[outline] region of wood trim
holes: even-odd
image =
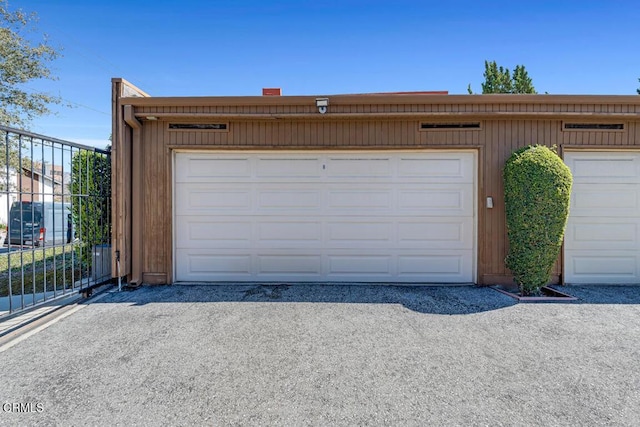
[[[635,146],[631,145],[622,146],[610,145],[603,146],[602,144],[597,145],[595,144],[573,145],[574,144],[564,144],[560,146],[562,155],[561,157],[564,159],[564,155],[568,152],[589,151],[598,151],[605,152],[609,151],[634,152],[640,151],[640,145]]]
[[[174,283],[175,276],[174,265],[175,256],[174,252],[175,232],[174,226],[175,212],[174,213],[175,199],[174,187],[175,175],[174,158],[173,151],[165,145],[164,147],[165,159],[165,169],[167,172],[165,176],[165,182],[167,194],[164,201],[164,210],[166,217],[164,227],[164,231],[166,239],[165,244],[165,260],[167,285]]]
[[[290,146],[267,146],[245,145],[241,146],[235,145],[182,145],[168,144],[167,148],[176,152],[189,151],[198,151],[202,152],[215,151],[228,151],[243,152],[247,151],[260,152],[289,151],[324,151],[329,152],[352,151],[377,151],[382,152],[386,151],[405,152],[413,152],[435,150],[446,150],[450,151],[471,150],[477,150],[483,147],[476,145],[433,145],[413,146],[409,147],[405,145],[369,146],[343,146],[339,147],[325,146],[304,146],[300,145]]]
[[[121,119],[118,114],[120,110],[119,105],[120,82],[112,81],[111,96],[112,124],[112,139],[111,162],[112,173],[111,190],[111,215],[112,231],[111,240],[112,244],[111,265],[112,277],[115,278],[119,276],[117,260],[116,254],[122,255],[120,248],[122,244],[124,234],[121,226],[123,222],[121,209],[122,203],[121,189],[124,184],[120,178],[120,173],[122,153],[122,137],[120,134],[120,127]]]
[[[122,103],[135,106],[178,106],[182,107],[203,106],[227,106],[296,105],[307,105],[315,107],[316,98],[329,98],[329,113],[332,105],[369,105],[373,104],[386,105],[417,104],[459,104],[463,105],[484,104],[597,104],[617,105],[619,104],[640,105],[640,97],[636,95],[525,95],[503,94],[477,95],[387,94],[382,95],[374,94],[365,94],[361,95],[325,95],[303,96],[251,96],[229,97],[224,96],[210,97],[134,97],[122,98]]]
[[[133,129],[132,146],[132,170],[131,174],[132,188],[131,196],[132,200],[132,253],[137,255],[133,258],[131,279],[129,281],[133,284],[140,284],[143,277],[142,271],[143,267],[143,233],[144,211],[143,206],[144,182],[143,178],[144,160],[141,143],[142,139],[142,124],[136,119],[131,105],[124,105],[124,121]]]
[[[144,158],[142,154],[142,127],[133,129],[132,152],[132,169],[131,178],[132,192],[131,190],[132,206],[131,212],[132,220],[132,254],[134,254],[132,264],[132,274],[130,280],[131,284],[141,284],[142,276],[143,252],[143,229],[142,225],[145,220],[143,206],[143,196],[144,192],[143,183]]]
[[[134,115],[133,108],[131,105],[125,105],[124,108],[124,120],[128,125],[134,129],[140,129],[143,125],[138,121]]]
[[[453,122],[463,120],[503,120],[507,119],[526,120],[572,119],[585,121],[594,119],[605,120],[640,120],[640,114],[634,113],[558,112],[515,112],[509,111],[479,112],[390,112],[376,113],[372,112],[354,113],[329,113],[324,114],[314,113],[196,113],[136,112],[134,117],[141,118],[152,116],[162,121],[171,119],[178,120],[264,120],[268,121],[277,120],[302,120],[306,121],[315,120],[321,121],[342,120],[373,120],[422,119],[428,120],[433,119]]]
[[[486,197],[485,180],[485,147],[479,146],[476,150],[476,180],[475,189],[476,193],[475,230],[475,246],[476,250],[475,257],[475,283],[480,285],[480,281],[487,269],[486,257],[487,255],[484,250],[483,237],[486,236],[486,220],[487,210],[485,202]]]
[[[139,88],[128,81],[122,78],[112,78],[112,84],[119,84],[121,89],[124,85],[125,86],[137,92],[142,96],[146,97],[150,97],[152,96],[148,94]],[[122,96],[122,90],[119,95]]]
[[[125,126],[124,111],[120,103],[122,91],[122,82],[116,81],[112,85],[112,111],[113,115],[112,130],[113,141],[111,154],[112,176],[112,277],[125,276],[130,277],[133,256],[131,249],[131,168],[132,159],[131,152],[131,131]],[[120,268],[118,271],[117,255],[120,254]]]
[[[171,283],[167,279],[167,273],[156,273],[146,272],[142,274],[143,279],[143,283],[147,284],[156,285],[165,285]]]
[[[514,280],[512,275],[490,274],[484,274],[478,284],[486,286],[497,285],[514,285]],[[548,284],[561,284],[561,279],[559,274],[551,274]]]
[[[564,282],[565,274],[565,242],[568,220],[568,216],[566,221],[564,229],[558,259],[555,263],[559,263],[559,267],[560,271],[559,275],[558,284],[565,285],[565,280]],[[564,163],[564,157],[566,149],[566,146],[560,144],[557,148],[557,153]]]

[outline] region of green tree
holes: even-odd
[[[489,94],[499,93],[512,94],[536,94],[532,81],[523,65],[517,65],[512,74],[510,70],[502,66],[498,66],[495,60],[490,62],[485,60],[484,82],[482,84],[482,94]],[[473,94],[470,83],[467,89],[469,94]]]
[[[59,57],[59,53],[49,44],[45,35],[38,37],[36,25],[37,17],[36,13],[27,13],[21,10],[10,10],[7,0],[0,0],[0,125],[14,127],[25,128],[34,117],[51,113],[48,105],[61,103],[61,98],[39,91],[34,91],[25,86],[29,82],[44,79],[56,80],[49,67],[50,63]],[[9,185],[7,181],[8,169],[18,170],[20,140],[13,134],[8,136],[4,133],[0,133],[0,191],[7,191]],[[30,161],[25,159],[26,164]]]
[[[75,230],[75,235],[79,240],[78,249],[80,258],[85,265],[90,265],[91,259],[91,251],[94,245],[109,243],[110,239],[110,211],[111,189],[111,164],[109,156],[98,152],[83,150],[74,154],[72,161],[71,191],[72,197],[72,217]]]
[[[521,94],[537,94],[533,85],[532,80],[529,76],[524,66],[518,64],[514,70],[513,77],[512,81],[513,81],[512,93]]]
[[[49,44],[46,35],[42,35],[39,42],[30,41],[38,38],[31,35],[38,31],[35,25],[38,16],[34,13],[26,13],[20,9],[12,11],[9,9],[7,0],[0,0],[0,124],[7,126],[24,127],[35,117],[51,113],[48,105],[61,103],[61,98],[39,91],[32,91],[24,86],[29,82],[42,79],[56,80],[48,65],[60,56],[58,51]]]
[[[640,88],[639,89],[638,87],[637,92],[640,96]],[[638,80],[640,83],[640,78]]]

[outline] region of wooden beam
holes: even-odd
[[[583,112],[521,112],[502,111],[498,112],[398,112],[376,113],[329,113],[324,114],[314,113],[276,113],[272,114],[264,113],[196,113],[136,112],[134,117],[144,119],[148,117],[153,117],[159,120],[193,121],[212,120],[317,120],[323,121],[340,120],[388,120],[411,119],[437,120],[445,122],[479,119],[486,120],[503,120],[508,119],[525,120],[564,120],[568,119],[583,120],[640,120],[640,114],[635,113]]]
[[[122,98],[122,104],[137,106],[155,106],[162,107],[181,106],[185,107],[200,106],[259,106],[276,105],[295,106],[304,105],[315,106],[316,98],[329,98],[329,111],[332,105],[392,105],[415,104],[449,105],[504,104],[516,105],[527,104],[544,104],[555,105],[559,104],[582,105],[588,104],[597,105],[640,105],[640,96],[634,95],[523,95],[507,94],[473,95],[390,94],[389,94],[365,94],[361,95],[328,95],[265,97],[261,96],[217,97],[128,97]]]
[[[131,170],[131,220],[132,225],[131,229],[132,253],[132,270],[130,279],[130,283],[137,285],[141,284],[142,278],[142,260],[143,242],[142,225],[144,220],[142,199],[143,193],[143,184],[142,173],[144,165],[142,153],[141,138],[142,124],[135,118],[134,109],[131,105],[124,105],[124,121],[133,129],[131,157],[132,157]]]
[[[142,125],[141,124],[136,118],[134,112],[134,108],[130,105],[124,105],[124,120],[128,125],[134,129],[140,129]]]

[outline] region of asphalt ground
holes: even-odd
[[[580,299],[573,303],[517,304],[512,299],[489,288],[309,285],[255,285],[143,287],[129,292],[109,292],[69,309],[51,324],[31,331],[0,347],[0,425],[243,425],[370,425],[541,426],[640,425],[640,286],[569,287],[564,289]]]

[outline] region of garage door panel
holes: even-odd
[[[202,281],[211,280],[211,276],[220,277],[235,278],[233,280],[251,279],[252,273],[252,257],[248,254],[214,254],[201,251],[178,249],[176,255],[180,257],[181,261],[177,266],[177,273],[182,281]]]
[[[398,224],[398,245],[402,248],[427,248],[436,247],[444,249],[458,249],[471,250],[473,247],[473,218],[416,218],[415,219],[401,220]]]
[[[257,231],[256,241],[257,247],[287,247],[291,248],[306,247],[310,245],[318,246],[322,244],[323,236],[323,225],[321,221],[306,221],[293,218],[288,221],[267,221],[269,220],[258,221],[257,219],[253,221],[256,225]]]
[[[565,238],[565,283],[640,283],[640,259],[638,255],[640,248],[640,152],[570,152],[565,154],[565,161],[572,171],[574,182],[572,191],[570,213]]]
[[[363,247],[363,245],[381,245],[386,248],[395,240],[394,225],[393,221],[377,221],[370,219],[355,220],[346,218],[342,220],[329,220],[326,224],[326,247]]]
[[[304,282],[319,281],[395,282],[434,283],[468,283],[474,281],[471,273],[472,251],[407,251],[398,255],[389,255],[379,250],[363,256],[360,251],[339,249],[324,251],[320,253],[301,249],[296,256],[285,250],[255,251],[251,253],[237,249],[229,249],[224,253],[203,249],[178,249],[176,254],[184,260],[177,267],[182,281],[211,281],[214,276],[216,281],[299,281]]]
[[[232,218],[217,218],[214,222],[209,218],[196,217],[176,218],[176,248],[208,248],[214,246],[239,248],[237,247],[248,248],[252,246],[252,221],[240,220]]]
[[[285,209],[289,210],[294,209],[317,210],[321,209],[322,194],[320,189],[299,189],[283,187],[276,189],[265,189],[259,190],[257,195],[258,201],[257,206],[263,209]]]
[[[399,188],[398,205],[399,210],[413,212],[419,212],[425,215],[451,215],[468,216],[473,215],[473,189],[472,185],[449,186],[437,185],[430,189],[408,188]]]
[[[381,189],[377,190],[369,189],[337,189],[331,188],[328,190],[327,205],[327,209],[342,211],[347,210],[351,212],[355,209],[368,211],[372,210],[379,210],[388,211],[393,209],[393,198],[391,189]]]
[[[175,184],[175,237],[176,281],[289,281],[450,282],[473,282],[474,254],[474,155],[470,153],[411,153],[388,153],[368,154],[340,153],[311,155],[303,153],[246,154],[247,164],[240,161],[243,157],[225,153],[218,154],[222,160],[232,160],[218,164],[223,172],[205,174],[206,169],[215,165],[216,155],[197,153],[177,153],[176,168],[188,166],[193,157],[203,156],[206,161],[215,161],[191,175],[177,169],[176,176],[186,180]],[[405,166],[401,176],[399,164],[417,154],[419,162]],[[248,174],[234,178],[234,164]],[[432,159],[445,159],[447,166],[431,164]]]
[[[296,277],[305,276],[309,276],[312,278],[316,278],[320,276],[322,271],[322,257],[316,254],[304,255],[293,255],[289,253],[284,255],[272,254],[256,254],[257,264],[256,276],[260,277],[262,276],[267,277],[271,276],[276,280],[280,280],[292,276]]]
[[[322,177],[323,163],[322,159],[315,157],[307,157],[303,158],[288,156],[280,156],[276,157],[260,157],[256,159],[256,178],[265,178],[276,177],[289,179],[292,178],[318,178]]]
[[[348,275],[355,276],[362,275],[364,271],[368,277],[376,276],[380,277],[389,278],[393,276],[392,261],[392,256],[388,255],[380,255],[334,254],[327,255],[328,267],[327,275],[330,277],[340,276],[344,277]]]
[[[391,178],[393,175],[393,163],[391,158],[387,157],[374,157],[364,158],[359,156],[344,158],[328,156],[326,164],[327,178],[377,178],[386,177]]]
[[[247,210],[251,208],[251,196],[250,191],[240,189],[234,192],[228,191],[219,191],[201,190],[189,191],[186,195],[188,200],[186,205],[190,210],[197,209],[221,209]]]
[[[205,212],[226,210],[227,211],[232,210],[236,212],[241,211],[250,212],[252,205],[252,197],[251,188],[239,186],[236,188],[213,188],[207,184],[195,184],[189,185],[181,184],[175,186],[175,194],[176,214],[179,215],[191,214],[195,212]]]
[[[209,182],[223,178],[243,178],[252,175],[252,170],[251,161],[248,157],[228,156],[222,157],[214,155],[192,154],[181,153],[176,159],[175,166],[176,172],[175,183],[194,182]]]
[[[467,218],[404,217],[395,221],[384,218],[335,217],[310,219],[303,216],[291,216],[286,221],[272,217],[265,218],[256,216],[217,216],[213,219],[206,215],[181,218],[177,220],[176,246],[180,248],[186,247],[205,248],[213,246],[230,247],[259,247],[292,248],[318,247],[337,248],[387,247],[391,244],[400,249],[407,249],[437,247],[444,249],[473,249],[473,219]]]
[[[577,184],[573,190],[571,200],[571,214],[576,217],[581,216],[587,216],[591,217],[598,216],[606,217],[619,216],[635,216],[640,209],[640,184]]]
[[[442,277],[456,278],[462,281],[462,279],[465,275],[468,259],[464,254],[445,254],[439,253],[428,255],[401,255],[399,258],[398,268],[400,276],[413,276],[435,275]]]
[[[639,261],[638,256],[626,251],[584,251],[571,257],[567,266],[571,275],[572,279],[571,283],[581,284],[600,283],[610,284],[623,283],[639,283],[638,269]]]
[[[396,212],[407,215],[451,215],[468,216],[473,215],[473,185],[458,186],[454,185],[435,184],[429,189],[413,184],[398,185],[394,187],[371,184],[356,186],[349,184],[342,185],[330,184],[322,188],[320,184],[311,186],[307,184],[263,184],[258,187],[254,185],[241,183],[235,185],[227,183],[221,184],[214,189],[208,183],[196,183],[189,185],[176,185],[176,214],[181,215],[189,213],[213,213],[233,210],[238,213],[252,213],[255,206],[268,210],[281,210],[285,213],[294,210],[347,211],[352,214],[370,213],[372,209],[382,212]],[[323,208],[322,203],[326,200],[327,204]]]
[[[470,183],[474,183],[474,156],[470,153],[431,153],[428,155],[421,155],[401,156],[398,165],[398,176],[401,178],[425,178],[434,183],[441,182]]]
[[[580,250],[599,249],[606,250],[614,247],[618,249],[633,250],[640,250],[640,219],[628,218],[612,222],[610,218],[576,218],[568,224],[565,239],[565,245],[568,250]]]
[[[593,152],[589,153],[572,153],[566,156],[566,162],[572,171],[575,184],[601,184],[605,183],[609,184],[620,183],[640,183],[640,155],[636,153],[626,152],[617,153],[603,152]]]

